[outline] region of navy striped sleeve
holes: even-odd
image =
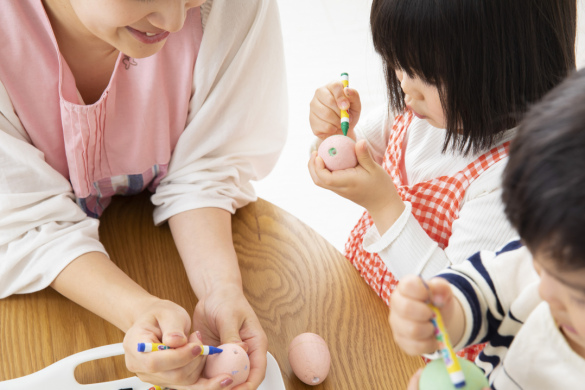
[[[467,344],[476,338],[481,328],[482,316],[480,302],[474,289],[470,282],[462,275],[454,273],[444,273],[446,274],[437,275],[447,280],[452,285],[462,292],[470,306],[472,314],[472,328],[470,337],[466,344]]]

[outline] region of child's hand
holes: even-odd
[[[390,308],[390,315],[389,319],[395,341],[405,352],[411,355],[418,355],[428,353],[432,353],[438,349],[438,345],[431,320],[433,316],[433,312],[426,302],[431,296],[420,277],[412,275],[403,278],[398,285],[392,296]],[[432,296],[433,302],[440,310],[451,341],[453,345],[457,344],[462,336],[464,321],[461,307],[458,300],[454,298],[448,282],[441,278],[434,278],[427,282]]]
[[[421,375],[422,375],[423,370],[422,368],[417,370],[417,372],[413,375],[409,381],[408,385],[407,390],[419,390],[419,384]]]
[[[226,343],[237,343],[247,351],[250,361],[250,373],[246,382],[233,388],[233,390],[250,390],[257,389],[265,377],[267,362],[268,343],[267,338],[255,313],[239,287],[224,285],[213,290],[207,296],[200,299],[195,309],[193,320],[195,328],[201,330],[203,343],[217,346]]]
[[[343,134],[341,128],[341,124],[340,110],[343,109],[347,110],[349,115],[349,125],[348,136],[355,140],[355,135],[353,130],[359,119],[361,108],[361,103],[358,91],[348,87],[344,89],[343,85],[341,81],[335,81],[317,89],[310,104],[310,123],[313,133],[322,140],[334,134]]]
[[[384,233],[400,216],[404,209],[404,204],[397,192],[391,177],[384,169],[373,160],[369,152],[365,141],[361,140],[356,145],[355,149],[358,161],[358,165],[354,168],[345,169],[331,172],[326,168],[322,159],[318,157],[316,152],[312,154],[308,165],[311,176],[316,185],[329,190],[366,208],[372,217],[380,234]]]
[[[199,355],[200,351],[201,341],[194,333],[187,337],[191,328],[191,319],[187,312],[181,307],[169,301],[156,300],[144,314],[136,320],[134,324],[128,331],[124,339],[125,356],[127,368],[136,374],[142,381],[179,390],[186,389],[193,390],[197,389],[214,390],[222,389],[222,383],[229,382],[233,379],[228,374],[209,379],[199,378],[203,369],[206,359]],[[137,345],[141,342],[163,343],[174,349],[145,353],[137,352]]]

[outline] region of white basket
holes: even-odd
[[[65,358],[33,374],[8,381],[0,382],[0,390],[34,390],[38,389],[49,390],[118,390],[122,389],[143,390],[149,390],[153,385],[142,382],[136,376],[114,381],[83,385],[78,383],[74,375],[75,368],[80,364],[95,360],[124,354],[123,345],[119,343],[100,347],[78,353]],[[271,354],[267,353],[268,366],[265,379],[257,390],[285,390],[284,383],[277,362]]]

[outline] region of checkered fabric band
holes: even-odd
[[[451,232],[453,222],[458,218],[460,206],[466,191],[471,183],[492,165],[508,155],[509,141],[492,149],[478,158],[453,176],[444,176],[410,186],[403,183],[399,168],[403,155],[402,143],[408,127],[412,121],[413,117],[412,111],[408,111],[395,118],[388,147],[385,154],[383,166],[391,176],[399,194],[403,200],[412,203],[412,213],[426,233],[443,249],[447,247]],[[377,254],[366,252],[363,247],[363,238],[368,229],[373,225],[373,220],[366,210],[353,229],[345,246],[345,255],[379,296],[389,305],[390,297],[398,282],[388,270],[385,264]],[[474,346],[462,351],[460,355],[473,360],[483,347]]]
[[[84,198],[77,198],[77,203],[88,216],[95,218],[99,218],[105,209],[111,203],[111,198],[115,195],[132,195],[140,193],[147,187],[152,193],[166,174],[168,170],[168,164],[162,164],[160,165],[155,165],[144,172],[140,174],[121,175],[105,178],[93,183],[90,195]]]

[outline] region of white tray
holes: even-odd
[[[0,382],[0,390],[31,390],[35,389],[52,390],[118,390],[122,389],[147,390],[153,385],[142,382],[136,377],[132,377],[114,381],[84,385],[78,383],[75,378],[74,371],[77,366],[85,362],[124,354],[123,345],[119,343],[100,347],[78,353],[65,358],[33,374],[8,381]],[[265,379],[257,390],[285,390],[284,384],[278,364],[271,354],[267,352],[267,369]]]

